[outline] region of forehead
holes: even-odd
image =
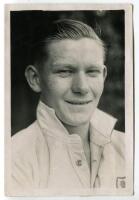
[[[48,58],[49,62],[53,63],[53,64],[69,62],[75,64],[79,64],[83,63],[88,64],[103,64],[104,60],[104,50],[100,43],[98,43],[98,41],[88,38],[84,38],[77,40],[67,39],[56,41],[51,42],[48,46],[47,48],[48,52]]]

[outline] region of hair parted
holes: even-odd
[[[56,27],[56,31],[53,36],[50,37],[50,39],[54,39],[58,40],[63,39],[79,39],[84,37],[91,38],[95,40],[97,40],[101,43],[102,42],[95,32],[91,27],[84,23],[80,21],[77,21],[69,19],[65,19],[61,20],[58,20],[53,23]]]
[[[67,39],[78,40],[82,38],[88,38],[92,39],[96,41],[101,45],[104,50],[104,55],[105,53],[105,47],[104,43],[98,36],[95,32],[93,28],[86,24],[80,21],[68,19],[61,19],[55,21],[48,27],[42,27],[42,29],[38,29],[34,34],[35,37],[34,38],[32,42],[31,49],[31,64],[38,65],[40,65],[47,57],[47,51],[46,53],[47,45],[48,45],[52,42]]]

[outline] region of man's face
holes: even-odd
[[[54,109],[57,116],[63,123],[74,126],[78,126],[85,123],[88,123],[93,112],[96,108],[103,90],[105,73],[104,70],[106,70],[103,64],[104,63],[103,56],[104,52],[102,47],[96,41],[86,38],[82,38],[84,39],[74,40],[66,39],[64,40],[53,42],[49,45],[48,50],[48,58],[43,67],[42,71],[40,75],[41,89],[41,98],[44,103]]]

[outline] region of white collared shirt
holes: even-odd
[[[98,109],[97,108],[90,121],[90,139],[91,161],[91,172],[89,169],[85,155],[81,139],[79,135],[75,134],[70,135],[56,116],[54,110],[50,108],[40,101],[37,110],[37,120],[32,125],[16,134],[12,139],[12,176],[13,188],[64,188],[78,188],[76,189],[102,187],[107,188],[111,187],[116,188],[120,186],[117,183],[117,177],[125,177],[124,154],[124,134],[113,129],[116,122],[116,119]]]

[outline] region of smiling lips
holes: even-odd
[[[85,105],[91,103],[89,102],[93,102],[90,100],[88,101],[65,101],[68,103],[74,105]]]

